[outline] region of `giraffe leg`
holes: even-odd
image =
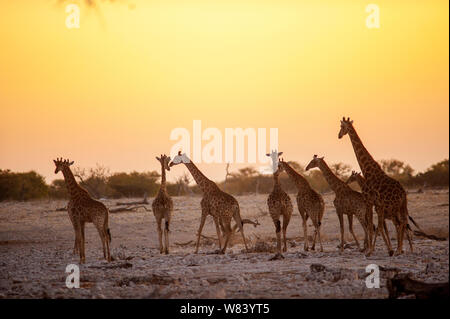
[[[359,219],[361,225],[362,225],[364,233],[364,246],[362,250],[361,248],[361,252],[365,252],[366,254],[369,250],[370,240],[368,225],[367,221],[364,216],[363,217]]]
[[[219,244],[219,250],[222,249],[222,238],[220,229],[219,225],[219,221],[217,216],[213,216],[217,235]]]
[[[382,231],[381,233],[386,244],[388,249],[389,256],[392,256],[394,252],[393,251],[389,233],[388,228],[386,223],[386,219],[383,218],[383,222],[382,224],[383,226],[381,230]]]
[[[165,219],[164,230],[164,245],[165,243],[164,252],[165,254],[169,254],[169,231],[170,219],[166,217]]]
[[[104,229],[104,225],[96,224],[95,223],[95,227],[96,227],[100,237],[102,244],[103,252],[103,256],[106,260],[107,259],[106,250],[106,245],[105,240],[106,234]]]
[[[339,247],[339,251],[342,253],[344,250],[345,244],[344,231],[344,214],[338,209],[336,209],[336,214],[338,215],[339,223],[339,229],[341,233],[341,244]]]
[[[378,225],[376,229],[371,251],[370,253],[372,253],[375,247],[376,240],[378,233],[379,232],[380,232],[387,247],[389,256],[392,256],[394,252],[393,253],[392,247],[390,243],[389,234],[387,233],[385,235],[385,230],[387,231],[387,228],[385,223],[384,214],[382,210],[383,209],[377,209],[378,221]]]
[[[75,239],[76,245],[78,248],[78,253],[80,260],[80,264],[84,263],[83,262],[82,257],[81,243],[82,237],[81,226],[79,222],[74,222],[73,227],[74,225],[75,235]]]
[[[320,227],[321,227],[320,223],[321,222],[317,223],[316,227],[316,231],[315,238],[317,234],[317,236],[319,240],[320,248],[320,252],[323,252],[323,248],[320,232]],[[314,241],[315,243],[315,239],[314,237]]]
[[[413,248],[412,239],[412,234],[411,229],[407,228],[409,227],[407,225],[406,232],[407,237],[410,247],[410,252],[412,253],[414,252]]]
[[[359,251],[360,250],[361,250],[359,243],[355,234],[353,230],[353,216],[354,215],[351,214],[347,215],[349,224],[349,230],[353,237],[355,241]]]
[[[391,242],[389,233],[386,221],[386,218],[383,222],[383,228],[386,235],[386,238],[390,248],[391,246],[392,248],[392,244]]]
[[[365,221],[367,230],[367,243],[366,256],[370,256],[372,251],[372,241],[374,237],[374,229],[375,227],[373,223],[373,212],[372,205],[367,204],[365,217]]]
[[[315,228],[314,230],[313,239],[311,249],[313,252],[315,249],[315,245],[317,237],[317,232]]]
[[[286,214],[284,215],[283,216],[283,240],[284,244],[283,251],[286,252],[287,250],[287,242],[286,235],[287,227],[289,223],[290,219],[290,216]]]
[[[202,230],[206,220],[206,214],[202,213],[200,225],[198,230],[197,239],[196,248],[195,253],[197,254],[198,252],[200,240]]]
[[[80,263],[85,263],[85,234],[84,230],[85,226],[85,222],[83,220],[80,225],[80,235],[81,239],[79,243],[80,252],[81,260],[80,258]]]
[[[73,254],[75,255],[79,253],[78,243],[76,237],[76,232],[74,220],[74,213],[75,213],[73,209],[69,203],[68,205],[68,212],[69,218],[74,229],[75,235],[74,245],[73,250]]]
[[[163,253],[163,249],[162,234],[162,216],[157,215],[159,216],[157,217],[156,218],[156,223],[158,235],[159,243],[159,250],[161,254]]]
[[[245,239],[243,224],[240,216],[240,212],[238,209],[233,215],[233,217],[240,230],[242,238],[243,238],[244,245],[246,249],[246,252],[248,252],[248,247],[246,241],[246,237]],[[230,237],[232,234],[231,227],[231,223],[230,226],[230,233],[228,237]]]
[[[225,235],[226,237],[225,241],[224,246],[220,252],[222,254],[226,253],[225,252],[229,241],[232,233],[231,224],[230,222],[226,222],[223,226],[224,226]],[[241,223],[241,231],[243,230],[242,225]],[[244,239],[245,241],[245,238]]]
[[[403,254],[403,248],[402,250],[403,244],[404,234],[405,228],[405,224],[402,222],[401,221],[398,225],[397,230],[398,228],[397,235],[397,249],[395,253],[395,255],[399,255]]]
[[[303,230],[304,236],[304,250],[306,251],[310,250],[309,249],[307,229],[307,216],[304,212],[300,212],[302,219]]]
[[[104,237],[104,241],[106,246],[106,260],[109,262],[111,262],[112,258],[111,259],[110,248],[110,237],[107,223],[104,223],[103,228]]]
[[[340,227],[341,242],[340,249],[341,254],[344,250],[345,245],[344,232],[344,227],[343,214],[340,210],[336,210],[338,216]]]
[[[277,254],[280,254],[281,256],[281,224],[279,219],[275,220],[274,222],[276,230],[277,248]]]
[[[103,222],[98,222],[94,224],[99,234],[102,243],[103,251],[103,255],[104,257],[108,262],[111,261],[109,246],[109,239],[107,229],[107,225]]]

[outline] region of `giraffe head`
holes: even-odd
[[[305,169],[305,171],[309,171],[307,170],[317,167],[319,167],[319,164],[322,160],[323,162],[324,157],[320,157],[320,158],[316,155],[314,155],[312,160],[311,161],[307,166]]]
[[[169,157],[164,154],[161,154],[160,157],[156,157],[156,158],[161,164],[163,168],[169,171],[170,171],[170,167],[169,164],[171,159],[169,155]]]
[[[285,171],[285,164],[286,164],[284,160],[284,158],[280,158],[282,159],[279,159],[278,164],[278,173],[280,173],[284,171]]]
[[[68,159],[64,160],[62,158],[58,158],[55,160],[53,160],[55,164],[56,168],[55,170],[55,174],[56,174],[60,171],[64,171],[62,170],[66,167],[72,166],[71,165],[75,162],[73,161],[70,162]]]
[[[180,150],[176,156],[175,156],[171,162],[170,161],[169,167],[183,163],[190,163],[190,159],[188,157],[185,153],[182,154]]]
[[[349,183],[357,182],[358,180],[361,176],[361,172],[352,171],[352,172],[349,178],[347,179],[346,184],[351,184]]]
[[[353,121],[354,120],[350,120],[350,118],[345,119],[345,117],[343,117],[343,119],[341,121],[341,127],[340,131],[338,135],[339,140],[340,139],[348,133],[350,127],[352,127]]]
[[[274,173],[278,171],[279,169],[279,164],[278,166],[279,160],[279,156],[280,156],[284,153],[282,152],[277,152],[277,150],[272,150],[271,153],[267,153],[266,156],[270,157],[272,160],[272,172]]]

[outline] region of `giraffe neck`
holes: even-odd
[[[366,149],[353,126],[350,126],[348,134],[349,134],[354,151],[360,167],[363,174],[366,179],[372,179],[381,173],[384,174],[380,166],[373,158],[370,153]]]
[[[364,189],[366,186],[366,181],[364,177],[360,176],[359,175],[356,179],[357,182],[361,189]]]
[[[298,173],[291,167],[285,161],[284,163],[284,168],[286,172],[294,182],[297,187],[297,188],[299,191],[304,189],[307,188],[309,189],[310,188],[308,183],[306,179]]]
[[[76,181],[72,172],[69,167],[63,167],[62,171],[66,184],[69,194],[72,198],[76,196],[80,193],[81,188],[80,187]]]
[[[163,164],[161,164],[161,182],[160,191],[166,191],[166,174],[165,169]]]
[[[340,191],[346,190],[350,188],[340,179],[335,175],[329,167],[324,160],[320,160],[318,165],[324,177],[328,183],[331,189],[336,193]]]
[[[273,176],[274,182],[273,191],[275,191],[281,189],[281,186],[279,180],[279,174],[274,173]]]
[[[204,193],[211,190],[211,188],[215,188],[214,189],[218,188],[216,184],[210,180],[205,176],[203,174],[196,166],[196,165],[191,162],[193,161],[189,161],[189,163],[184,163],[187,168],[190,172],[195,181],[200,188]]]

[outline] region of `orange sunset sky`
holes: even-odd
[[[449,156],[449,14],[448,1],[336,0],[308,1],[192,0],[102,1],[97,8],[89,8],[79,1],[81,12],[79,29],[69,29],[65,26],[67,1],[59,5],[57,0],[0,1],[0,168],[21,171],[35,170],[45,176],[48,183],[55,178],[52,159],[60,155],[74,160],[76,166],[89,168],[98,163],[109,167],[112,172],[160,170],[154,155],[168,153],[175,142],[168,139],[173,128],[182,127],[192,130],[193,120],[202,120],[203,128],[216,127],[223,133],[226,128],[279,128],[279,146],[286,160],[296,160],[305,165],[315,154],[324,155],[329,162],[344,162],[358,168],[348,136],[338,140],[339,122],[343,115],[350,116],[365,145],[376,159],[401,159],[419,171]],[[368,29],[365,23],[368,13],[364,9],[371,2],[380,7],[380,29]],[[214,180],[223,180],[225,164],[200,164],[200,168]],[[167,176],[172,180],[187,170],[178,165]],[[244,166],[232,165],[231,170]]]

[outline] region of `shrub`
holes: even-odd
[[[160,175],[154,171],[152,172],[147,172],[141,173],[135,172],[129,173],[116,173],[110,176],[107,183],[110,188],[115,192],[115,194],[123,196],[128,197],[142,197],[145,193],[149,196],[153,196],[158,192],[159,186],[156,182]]]
[[[0,170],[0,201],[9,199],[16,200],[26,200],[46,197],[48,194],[48,187],[45,182],[44,177],[38,174],[34,171],[23,173],[15,173],[8,170]]]

